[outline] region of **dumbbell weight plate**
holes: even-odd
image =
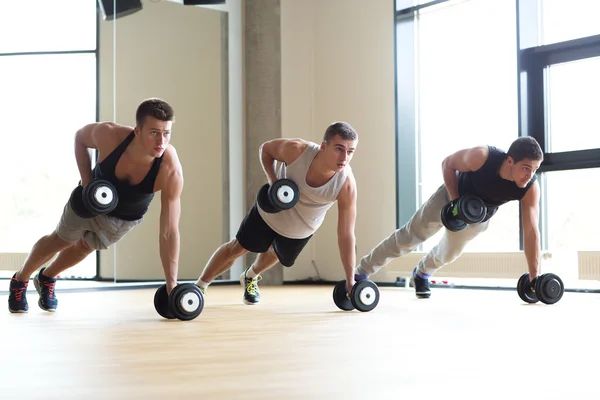
[[[164,318],[169,319],[175,319],[175,317],[169,308],[169,297],[168,299],[166,284],[162,284],[157,290],[154,297],[154,304],[155,308],[159,315],[160,315]]]
[[[376,284],[369,280],[363,280],[356,282],[351,291],[350,298],[352,305],[359,311],[364,312],[368,312],[374,309],[377,305],[379,301],[379,290]]]
[[[539,300],[536,294],[531,290],[531,286],[528,272],[526,273],[519,278],[517,285],[517,292],[519,296],[524,302],[532,304],[537,303]]]
[[[338,282],[334,287],[333,294],[333,298],[334,302],[339,309],[346,311],[350,311],[354,309],[354,307],[351,301],[347,295],[346,285],[346,281],[344,280]]]
[[[108,180],[96,179],[84,187],[82,196],[84,205],[92,214],[99,215],[107,214],[114,210],[118,203],[118,197],[116,189]]]
[[[466,194],[459,199],[457,205],[458,214],[459,218],[468,224],[472,224],[479,223],[485,219],[486,215],[486,210],[487,208],[485,204],[479,197]]]
[[[173,289],[169,297],[169,306],[170,310],[177,319],[184,321],[192,320],[199,316],[203,309],[204,303],[203,294],[199,288],[194,284],[180,284]]]
[[[558,302],[562,297],[564,293],[564,286],[561,278],[554,274],[550,273],[546,273],[539,276],[535,284],[535,288],[536,294],[540,301],[545,304],[554,304]]]
[[[83,187],[79,185],[72,191],[69,201],[70,208],[75,212],[75,214],[82,218],[88,219],[93,217],[94,215],[87,210],[83,202]]]
[[[465,229],[467,225],[464,221],[460,220],[457,216],[453,215],[453,207],[447,205],[442,209],[441,214],[441,219],[444,226],[449,230],[453,232],[461,231],[461,230]]]
[[[268,184],[263,185],[259,191],[257,195],[257,203],[260,208],[267,213],[273,214],[281,211],[272,204],[269,199],[269,189],[270,185]]]
[[[292,180],[286,179],[279,179],[271,185],[268,191],[268,196],[271,202],[277,209],[286,210],[294,207],[297,203],[299,199],[299,190],[297,185]]]

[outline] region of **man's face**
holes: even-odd
[[[344,140],[339,135],[335,135],[328,143],[322,142],[321,149],[324,153],[327,167],[337,172],[341,171],[350,163],[357,145],[357,140]]]
[[[515,183],[518,187],[523,188],[527,186],[527,185],[541,165],[542,160],[534,160],[524,159],[516,163],[514,161],[510,156],[508,158],[510,165],[511,176]]]
[[[171,138],[171,133],[172,121],[162,121],[150,116],[145,118],[144,124],[140,127],[135,127],[143,149],[147,151],[148,155],[157,158],[161,157],[169,143]]]

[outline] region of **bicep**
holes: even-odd
[[[180,172],[170,174],[167,180],[167,184],[161,191],[161,216],[167,220],[166,222],[172,222],[176,223],[178,221],[181,210],[180,199],[183,187],[183,178]]]
[[[536,180],[529,189],[526,194],[521,201],[522,217],[523,226],[525,230],[536,229],[538,224],[539,216],[539,202],[540,198],[538,182]]]
[[[337,199],[338,205],[338,227],[343,230],[348,230],[353,231],[357,212],[356,207],[357,193],[355,181],[352,177],[348,177]]]

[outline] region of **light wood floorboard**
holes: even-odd
[[[333,305],[330,286],[262,286],[262,305],[244,306],[240,286],[210,286],[202,315],[192,322],[162,320],[153,308],[153,289],[59,293],[59,309],[53,314],[39,310],[34,288],[28,292],[29,314],[10,314],[6,307],[7,295],[0,296],[6,310],[0,314],[1,338],[0,399],[158,399],[187,397],[197,399],[477,399],[545,399],[600,398],[598,355],[600,295],[566,293],[561,302],[552,306],[522,304],[515,291],[435,289],[430,300],[415,299],[412,289],[382,287],[380,304],[372,313],[342,312]]]

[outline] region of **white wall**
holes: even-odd
[[[219,11],[167,2],[144,2],[144,10],[116,21],[100,21],[100,120],[112,120],[124,124],[135,125],[135,109],[141,101],[149,97],[161,97],[173,106],[176,114],[171,143],[176,147],[183,167],[185,184],[182,196],[180,279],[196,279],[209,256],[222,240],[222,120],[222,84],[221,19]],[[142,224],[111,249],[101,252],[101,276],[112,278],[116,260],[116,278],[121,279],[164,279],[159,253],[158,240],[160,194],[157,194]],[[113,67],[113,42],[116,27],[116,63]]]
[[[358,187],[358,212],[356,230],[358,259],[395,229],[395,180],[394,29],[394,0],[380,0],[369,2],[358,0],[281,0],[282,82],[282,129],[284,137],[302,137],[320,143],[325,129],[332,121],[343,120],[351,124],[359,133],[359,143],[352,164]],[[316,277],[315,264],[322,279],[331,280],[343,279],[344,275],[339,253],[336,233],[338,209],[334,206],[329,212],[325,222],[302,253],[295,266],[284,270],[286,281]]]

